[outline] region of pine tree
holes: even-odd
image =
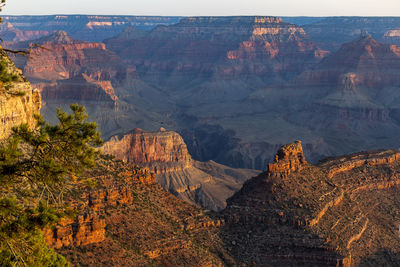
[[[36,266],[66,266],[65,259],[46,247],[40,229],[55,223],[67,213],[64,203],[64,195],[68,193],[68,187],[85,168],[89,168],[95,166],[95,158],[98,153],[96,147],[103,144],[95,123],[86,121],[88,116],[83,106],[71,104],[72,114],[68,114],[61,110],[56,111],[59,122],[57,125],[51,125],[44,121],[40,115],[35,115],[37,127],[31,130],[26,123],[13,128],[13,134],[4,145],[0,146],[0,265],[3,266],[7,261],[11,264]]]

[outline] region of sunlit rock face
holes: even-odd
[[[288,175],[292,172],[296,171],[301,170],[306,163],[307,163],[304,156],[303,151],[301,144],[301,141],[296,141],[295,143],[289,144],[281,147],[278,151],[274,158],[274,163],[268,164],[268,169],[269,175],[277,177]]]
[[[116,137],[111,138],[108,142],[106,142],[103,148],[104,153],[113,154],[117,156],[120,159],[130,162],[140,164],[161,163],[182,164],[182,169],[190,165],[192,160],[187,150],[186,145],[180,135],[175,132],[162,130],[157,132],[146,132],[140,129],[134,129],[132,132],[120,138]],[[156,173],[168,171],[168,169],[160,170],[155,169]]]
[[[21,70],[17,69],[12,61],[5,55],[1,55],[0,60],[5,61],[5,66],[9,75],[15,75],[16,79],[12,81],[4,83],[0,82],[0,140],[3,140],[10,136],[12,127],[25,123],[32,128],[36,126],[36,122],[34,118],[34,114],[39,114],[41,106],[41,99],[39,91],[32,89],[31,85],[21,74]]]
[[[103,43],[93,43],[75,40],[68,36],[66,32],[59,31],[53,34],[31,42],[16,43],[14,47],[26,48],[33,44],[40,46],[33,49],[29,58],[19,57],[16,60],[16,64],[22,68],[27,78],[33,82],[34,86],[41,90],[44,101],[53,100],[68,99],[108,101],[115,101],[117,100],[111,80],[116,77],[120,60],[118,56],[107,50]]]
[[[149,187],[155,184],[155,176],[148,169],[136,167],[129,165],[122,166],[112,161],[105,162],[99,159],[96,168],[91,172],[85,173],[85,178],[94,180],[95,186],[89,186],[81,181],[77,181],[69,185],[80,198],[77,199],[67,194],[65,201],[72,209],[76,211],[77,215],[71,219],[67,217],[60,220],[54,227],[43,229],[44,236],[47,244],[51,247],[59,249],[66,247],[81,247],[102,242],[106,240],[106,229],[107,223],[104,217],[106,209],[121,209],[124,207],[132,205],[134,201],[134,197],[131,190],[135,186],[140,186]],[[102,168],[104,168],[101,176],[93,175]],[[118,179],[109,173],[118,173]]]
[[[167,190],[185,200],[189,202],[208,209],[219,210],[225,207],[226,203],[226,199],[239,189],[244,181],[257,174],[257,171],[242,169],[234,169],[211,161],[207,162],[199,162],[192,159],[182,138],[177,132],[162,130],[155,132],[146,132],[140,129],[135,129],[128,134],[121,136],[115,136],[105,143],[102,149],[103,153],[114,155],[117,158],[130,163],[146,166],[156,174],[156,180]]]

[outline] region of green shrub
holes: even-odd
[[[77,104],[70,105],[73,114],[68,114],[60,110],[56,111],[59,121],[59,125],[51,125],[45,122],[40,115],[36,115],[37,125],[36,129],[30,129],[26,123],[12,129],[13,133],[7,143],[0,146],[0,266],[68,266],[65,259],[46,246],[41,230],[45,227],[51,227],[62,217],[73,215],[63,202],[63,197],[66,193],[66,189],[85,168],[89,168],[95,166],[95,157],[98,153],[95,147],[102,143],[96,124],[91,122],[86,122],[87,116],[85,109]]]

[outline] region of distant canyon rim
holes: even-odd
[[[63,219],[54,227],[43,229],[46,243],[75,265],[166,266],[385,266],[398,265],[400,241],[399,227],[400,143],[400,18],[392,17],[230,17],[170,17],[55,15],[51,16],[6,16],[0,30],[4,47],[20,50],[35,45],[29,57],[11,57],[16,65],[5,55],[1,56],[3,68],[13,77],[12,81],[0,84],[0,140],[7,139],[13,126],[24,123],[34,128],[33,113],[40,111],[46,119],[54,122],[57,106],[66,110],[70,103],[78,102],[86,107],[91,120],[97,122],[105,141],[94,169],[85,171],[79,179],[69,184],[73,196],[66,201],[77,213],[77,217]]]
[[[397,137],[400,132],[397,101],[399,84],[399,54],[400,34],[398,28],[400,17],[329,17],[325,18],[289,17],[161,17],[56,15],[52,16],[5,16],[1,29],[5,47],[26,48],[34,42],[48,49],[35,48],[31,59],[17,58],[17,63],[34,87],[41,91],[43,102],[42,112],[49,120],[57,106],[67,107],[71,102],[78,102],[86,106],[92,119],[98,123],[105,139],[117,134],[124,134],[135,128],[153,131],[163,127],[181,134],[193,159],[203,161],[211,160],[233,167],[263,170],[277,149],[283,144],[299,139],[303,140],[306,156],[313,163],[325,157],[365,150],[398,147],[400,142]]]

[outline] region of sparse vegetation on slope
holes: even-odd
[[[304,159],[300,143],[295,143],[281,148],[278,152],[274,163],[269,165],[267,171],[245,183],[242,189],[228,201],[228,207],[224,212],[226,224],[223,234],[228,245],[234,239],[235,244],[232,248],[233,255],[247,264],[254,262],[261,266],[268,261],[268,266],[296,266],[300,265],[315,266],[389,266],[398,265],[400,240],[398,231],[400,216],[398,209],[399,204],[400,164],[400,151],[396,150],[364,152],[341,157],[328,159],[316,165],[309,164]]]

